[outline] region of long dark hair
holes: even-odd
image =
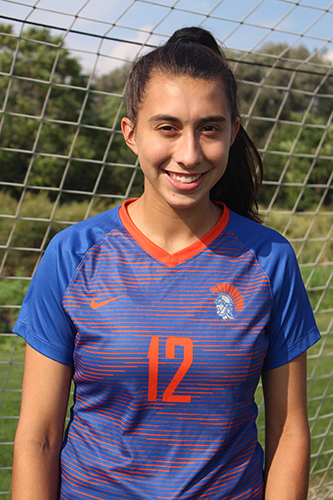
[[[186,76],[214,81],[220,80],[229,103],[232,123],[240,116],[237,93],[237,83],[234,75],[223,52],[210,32],[198,27],[191,27],[177,30],[165,44],[139,58],[130,71],[127,82],[127,116],[135,126],[140,106],[143,101],[146,89],[153,72],[160,71],[171,76]],[[226,171],[222,177],[211,190],[210,199],[224,202],[232,210],[254,221],[260,222],[260,217],[258,212],[257,195],[262,181],[263,167],[260,155],[256,147],[241,124],[240,129],[230,150]]]

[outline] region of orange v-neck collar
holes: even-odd
[[[134,224],[129,216],[127,208],[130,203],[135,200],[131,199],[125,201],[121,206],[119,210],[119,216],[125,228],[133,238],[149,255],[169,267],[173,267],[186,261],[205,249],[210,243],[212,243],[225,228],[228,223],[230,215],[229,209],[225,205],[224,203],[214,202],[223,207],[223,212],[220,218],[214,227],[201,238],[192,244],[185,248],[172,254],[170,254],[147,238]]]

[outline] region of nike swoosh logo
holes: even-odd
[[[109,299],[103,300],[105,301],[96,302],[95,298],[94,297],[90,303],[90,307],[95,310],[108,304],[113,301],[118,299],[124,296],[125,295],[120,295],[122,296],[113,297]]]

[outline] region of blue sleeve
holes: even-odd
[[[64,267],[64,258],[59,250],[58,238],[54,238],[50,243],[36,271],[22,305],[21,310],[13,331],[24,338],[29,345],[39,352],[54,360],[72,366],[72,359],[75,334],[75,329],[70,319],[62,307],[62,299],[71,277],[71,270],[76,262],[67,262]]]
[[[266,331],[269,341],[269,348],[264,365],[264,369],[271,369],[282,365],[290,361],[300,355],[321,338],[320,336],[300,272],[297,260],[291,245],[286,241],[278,244],[278,261],[276,265],[270,265],[268,270],[270,277],[273,300],[273,306],[271,318],[267,326]]]
[[[114,224],[120,224],[118,209],[112,209],[108,211],[74,225],[57,234],[51,241],[36,271],[23,303],[18,319],[14,327],[13,331],[24,338],[29,345],[42,354],[54,360],[71,366],[73,362],[73,354],[76,329],[63,307],[63,300],[64,294],[74,275],[77,267],[85,256],[88,250],[99,241]]]
[[[276,231],[251,221],[231,212],[231,226],[238,238],[249,248],[253,250],[259,263],[269,277],[272,296],[272,305],[271,316],[265,331],[268,339],[269,345],[263,368],[264,370],[272,369],[287,363],[301,354],[318,341],[320,336],[303,282],[295,253],[290,243]]]

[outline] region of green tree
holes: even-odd
[[[247,129],[258,145],[262,148],[274,122],[264,118],[274,119],[277,117],[281,120],[290,120],[291,113],[299,113],[299,117],[310,107],[311,115],[326,122],[329,117],[332,107],[332,99],[327,96],[333,95],[333,83],[332,78],[324,78],[328,72],[324,54],[312,53],[304,46],[288,49],[288,44],[267,44],[258,51],[241,58],[239,54],[231,53],[231,58],[240,61],[235,68],[241,81],[240,90],[241,110],[247,115],[255,99],[255,104],[251,110],[251,117]]]
[[[28,28],[20,38],[4,35],[0,37],[0,64],[2,71],[9,75],[2,77],[0,85],[0,99],[5,106],[5,113],[2,117],[1,144],[10,151],[1,150],[1,181],[24,182],[29,166],[31,168],[27,184],[57,187],[60,183],[76,130],[76,125],[87,85],[87,77],[82,74],[80,66],[76,59],[71,57],[66,49],[61,48],[61,38],[52,36],[47,29]],[[79,135],[72,155],[84,154],[85,158],[93,158],[95,154],[91,142]],[[2,25],[1,30],[13,36],[12,27]],[[33,158],[31,151],[37,153]]]
[[[112,146],[109,151],[107,157],[107,162],[112,164],[105,168],[99,185],[98,192],[102,192],[107,184],[107,180],[111,175],[117,182],[117,186],[113,186],[121,193],[125,192],[129,184],[134,173],[132,167],[125,168],[116,164],[120,163],[134,165],[136,161],[136,157],[126,145],[122,137],[120,123],[126,112],[125,86],[128,73],[131,65],[126,62],[124,65],[97,79],[95,83],[97,91],[98,91],[94,105],[97,112],[109,127],[115,130]],[[137,170],[135,174],[130,193],[131,196],[138,196],[142,193],[143,177],[141,170]]]
[[[60,37],[54,36],[46,29],[27,28],[20,37],[14,36],[12,27],[1,25],[0,30],[0,69],[5,74],[0,81],[0,103],[5,111],[0,116],[1,124],[0,181],[22,183],[26,181],[28,185],[58,188],[63,180],[65,189],[87,192],[92,190],[96,182],[109,143],[111,127],[109,117],[102,107],[94,86],[88,84],[88,76],[83,73],[81,66],[63,45]],[[121,172],[107,170],[108,175],[103,177],[102,191],[106,193],[125,194]],[[127,159],[123,152],[124,146],[120,134],[116,133],[107,161],[117,163],[125,163]],[[13,187],[13,192],[17,195],[21,191]]]
[[[297,210],[302,211],[317,206],[320,200],[324,197],[323,201],[324,205],[331,205],[333,201],[333,193],[329,185],[330,178],[332,174],[332,164],[328,158],[333,156],[333,127],[328,128],[325,132],[323,120],[313,114],[308,115],[306,123],[302,126],[295,125],[302,120],[303,114],[294,112],[290,114],[291,123],[280,123],[275,131],[269,144],[270,153],[265,157],[265,181],[282,181],[282,185],[279,189],[276,199],[277,205],[292,209],[298,199]],[[271,199],[272,193],[277,187],[263,186],[261,196],[261,202],[267,206]]]

